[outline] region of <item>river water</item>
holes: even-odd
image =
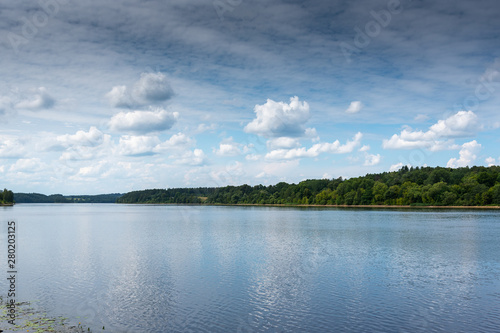
[[[14,220],[17,226],[17,300],[33,301],[51,316],[66,316],[73,322],[83,322],[90,327],[106,327],[106,332],[498,332],[500,325],[500,212],[477,210],[404,210],[197,206],[88,204],[20,204],[13,207],[0,207],[0,261],[7,276],[7,221]],[[0,295],[6,295],[8,288],[8,280],[0,281]]]

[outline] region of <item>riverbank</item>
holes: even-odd
[[[486,209],[499,210],[500,206],[441,206],[431,205],[427,206],[423,205],[418,205],[414,206],[410,205],[338,205],[298,204],[233,204],[211,203],[188,203],[184,204],[178,203],[117,203],[120,204],[143,205],[154,205],[197,206],[240,206],[263,207],[285,207],[308,208],[349,208],[353,209],[360,208],[385,209],[463,209],[467,210],[474,209],[478,209],[482,210]]]
[[[403,205],[320,205],[314,204],[310,205],[280,204],[199,204],[202,205],[225,206],[251,206],[274,207],[284,207],[323,208],[362,208],[385,209],[467,209],[493,209],[495,210],[500,209],[500,206],[436,206],[432,205],[428,206],[418,205],[419,206]]]

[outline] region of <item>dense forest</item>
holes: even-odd
[[[351,178],[346,180],[340,178],[334,179],[306,180],[296,184],[288,184],[283,182],[268,186],[260,185],[252,186],[246,185],[215,188],[196,188],[154,189],[130,192],[118,198],[117,203],[168,203],[245,204],[324,205],[404,205],[469,206],[500,205],[500,166],[463,168],[421,167],[409,168],[405,166],[398,171],[378,174],[368,174],[362,177]]]
[[[14,203],[14,195],[12,191],[5,189],[4,190],[0,192],[0,204],[3,205],[10,205]]]
[[[13,195],[16,203],[115,203],[116,201],[122,194],[117,193],[111,194],[89,195],[73,195],[65,196],[58,194],[47,195],[36,193],[14,193]]]

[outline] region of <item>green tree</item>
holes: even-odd
[[[2,194],[2,202],[7,203],[13,203],[14,201],[14,195],[12,191],[5,189],[4,190]]]
[[[373,200],[375,204],[382,204],[384,200],[385,196],[385,192],[387,191],[388,187],[387,185],[379,181],[376,181],[373,186],[373,191],[372,189],[373,195]]]

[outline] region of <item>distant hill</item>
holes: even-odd
[[[14,201],[17,203],[115,203],[122,194],[118,193],[109,194],[89,195],[74,195],[64,196],[60,194],[45,195],[38,193],[14,193]]]
[[[273,204],[296,205],[357,205],[468,206],[500,205],[500,166],[484,167],[480,166],[459,168],[427,167],[416,168],[404,166],[399,171],[382,173],[347,179],[316,179],[306,180],[296,184],[280,183],[268,186],[260,185],[253,186],[245,185],[214,188],[200,188],[154,189],[129,192],[117,199],[117,203],[172,203],[181,204],[185,203],[210,204]]]

